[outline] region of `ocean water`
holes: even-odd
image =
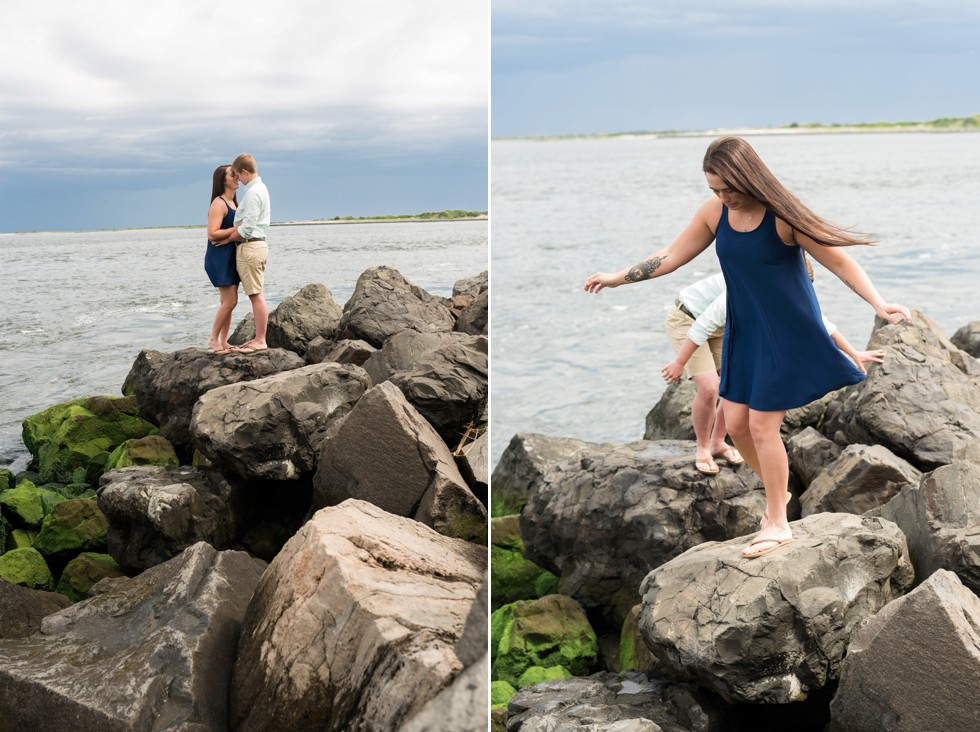
[[[219,299],[203,270],[206,234],[204,227],[98,232],[67,232],[0,235],[3,266],[0,272],[0,461],[15,471],[25,468],[29,458],[21,440],[21,420],[58,402],[98,394],[117,396],[135,358],[142,349],[169,351],[190,347],[205,347]],[[484,221],[369,223],[276,226],[270,231],[270,257],[266,274],[266,298],[271,308],[309,283],[321,283],[329,287],[335,301],[342,307],[352,293],[359,275],[370,266],[392,265],[414,283],[435,294],[449,296],[455,281],[488,269],[488,222]],[[250,312],[250,303],[241,291],[232,326]]]
[[[642,438],[645,416],[666,389],[659,370],[675,356],[664,336],[664,318],[681,287],[720,270],[713,246],[682,269],[664,277],[591,295],[583,291],[584,280],[595,271],[615,272],[670,244],[709,194],[700,166],[710,138],[506,140],[492,142],[491,350],[492,368],[491,465],[495,465],[512,436],[521,431],[599,441],[626,442]],[[878,246],[849,248],[885,298],[924,312],[948,333],[980,317],[980,134],[881,133],[753,136],[748,139],[779,178],[822,217],[874,236]],[[817,263],[815,287],[824,313],[857,348],[864,348],[873,326],[874,311]]]

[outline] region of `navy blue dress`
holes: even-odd
[[[805,267],[802,248],[783,244],[777,233],[775,215],[767,210],[761,224],[751,232],[738,232],[729,225],[727,205],[723,209],[716,233],[716,249],[727,286],[727,315],[724,339],[719,393],[724,398],[760,411],[779,411],[803,406],[833,390],[862,381],[864,375],[834,344],[822,322],[820,307]]]
[[[238,285],[240,281],[236,264],[236,244],[229,244],[217,246],[208,240],[204,264],[205,270],[213,286],[217,287],[231,285]],[[235,209],[231,208],[227,201],[222,196],[221,200],[225,203],[227,211],[222,221],[221,229],[231,228],[234,224]]]

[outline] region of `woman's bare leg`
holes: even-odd
[[[233,310],[237,304],[238,294],[238,285],[219,286],[220,302],[215,317],[211,335],[207,342],[213,349],[225,349],[230,347],[227,340],[231,324]]]
[[[788,492],[788,459],[780,434],[780,428],[785,411],[768,412],[752,410],[746,406],[723,400],[727,426],[735,444],[748,464],[762,480],[766,494],[767,506],[762,529],[752,542],[751,551],[747,548],[742,552],[751,554],[771,548],[792,538],[786,511]]]

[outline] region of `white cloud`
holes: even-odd
[[[0,131],[0,160],[25,162],[40,147],[53,156],[73,151],[93,157],[111,152],[152,158],[150,149],[174,142],[181,151],[192,154],[196,134],[205,148],[208,138],[262,136],[283,147],[322,144],[341,138],[352,144],[412,144],[465,137],[485,131],[488,88],[488,9],[483,0],[361,0],[354,2],[295,0],[220,2],[177,0],[152,4],[117,0],[55,1],[16,4],[4,10],[5,40],[0,46]]]

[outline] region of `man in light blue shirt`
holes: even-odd
[[[265,268],[268,256],[266,234],[271,222],[271,204],[268,190],[258,175],[255,160],[250,154],[240,154],[232,163],[232,171],[244,185],[242,199],[235,214],[231,240],[239,239],[236,250],[237,270],[246,294],[251,300],[256,333],[255,338],[239,347],[237,351],[241,353],[252,353],[267,349],[266,336],[268,320],[268,309],[263,293]]]

